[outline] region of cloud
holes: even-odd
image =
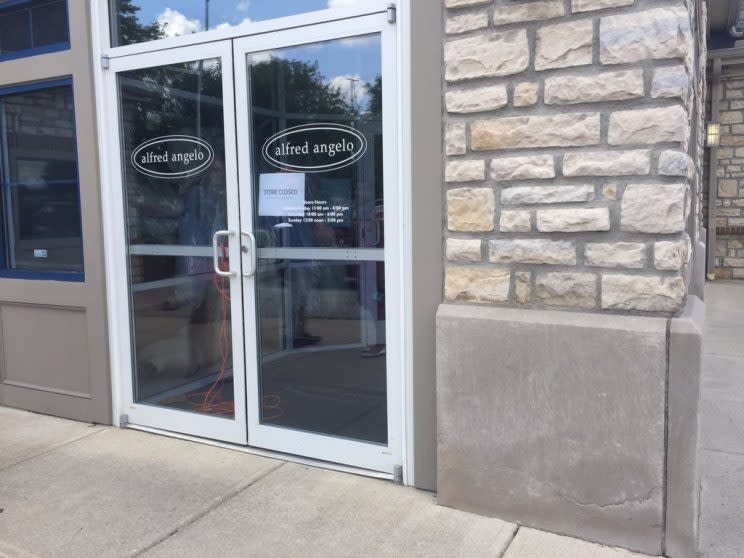
[[[347,102],[353,101],[354,107],[358,108],[366,106],[366,101],[368,94],[367,88],[365,83],[358,74],[348,74],[334,77],[330,82],[330,88],[337,90]]]
[[[238,23],[234,24],[227,22],[223,22],[218,25],[213,29],[223,29],[231,27],[235,27],[250,23],[252,22],[251,18],[247,17]]]
[[[239,2],[238,2],[236,8],[237,6],[237,10],[242,12],[246,12],[249,10],[250,6],[250,1],[248,0],[243,0]]]
[[[201,22],[197,19],[191,20],[177,10],[167,8],[156,18],[162,33],[167,37],[171,37],[194,33],[201,30]]]
[[[342,8],[346,8],[361,5],[363,0],[328,0],[328,9]]]

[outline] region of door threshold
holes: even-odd
[[[248,446],[238,445],[161,429],[131,424],[127,423],[121,427],[183,440],[258,456],[290,462],[308,466],[336,471],[371,478],[394,481],[395,477],[391,474],[345,465],[268,450]]]

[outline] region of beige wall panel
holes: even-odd
[[[0,306],[0,329],[2,333],[2,355],[0,379],[4,385],[39,390],[66,395],[90,398],[91,385],[86,317],[84,311],[79,309],[28,306],[11,304]]]

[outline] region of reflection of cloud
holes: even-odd
[[[366,100],[368,93],[367,88],[365,83],[358,74],[351,74],[334,77],[330,82],[330,88],[338,91],[346,101],[351,103],[353,98],[353,106],[357,108],[362,107],[366,104]]]
[[[247,17],[238,23],[234,24],[228,22],[224,22],[216,26],[215,29],[223,29],[231,27],[242,26],[240,25],[248,24],[252,22],[251,18]]]
[[[242,12],[246,12],[249,10],[250,6],[250,1],[248,0],[242,0],[237,3],[237,10]]]
[[[338,40],[338,44],[342,45],[342,46],[351,48],[358,47],[362,47],[374,44],[379,42],[379,35],[369,35],[353,37],[344,38]]]
[[[157,22],[164,36],[171,37],[183,35],[197,32],[201,30],[201,23],[198,19],[192,20],[189,19],[179,11],[167,8],[157,17]]]
[[[346,8],[361,5],[363,0],[328,0],[328,9],[341,8]]]
[[[250,55],[250,64],[258,64],[268,62],[272,60],[273,56],[272,52],[268,51],[262,52],[254,53]]]

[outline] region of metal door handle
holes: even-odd
[[[225,230],[221,230],[214,233],[212,241],[213,253],[213,265],[215,273],[220,276],[229,277],[235,275],[235,272],[229,270],[225,271],[220,268],[220,255],[219,237],[230,237],[236,234],[232,231]]]
[[[250,252],[250,264],[247,270],[243,272],[243,277],[251,277],[255,275],[257,267],[257,244],[256,239],[254,234],[249,232],[241,231],[241,235],[249,238],[250,244],[249,248]],[[247,247],[241,246],[241,250],[245,251]]]

